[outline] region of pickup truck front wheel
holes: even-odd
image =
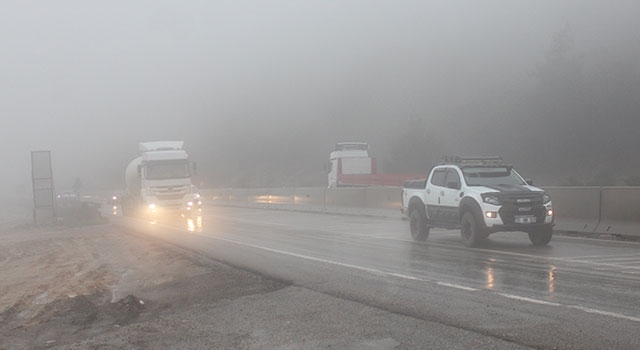
[[[483,240],[487,238],[486,234],[481,227],[477,222],[474,216],[471,212],[465,212],[461,219],[461,238],[464,245],[468,247],[475,247],[479,245]]]
[[[425,241],[428,237],[430,230],[430,228],[427,223],[425,215],[420,209],[415,209],[411,211],[409,218],[410,224],[410,232],[413,240],[418,241]]]

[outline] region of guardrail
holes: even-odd
[[[353,187],[351,188],[274,188],[252,189],[209,189],[200,191],[207,202],[211,201],[215,203],[234,206],[251,207],[324,213],[396,217],[400,216],[401,198],[402,187]]]
[[[628,236],[640,236],[640,187],[613,187],[611,188],[602,188],[600,194],[600,201],[601,205],[600,214],[600,220],[595,232],[599,234],[616,234]]]
[[[402,187],[352,187],[350,188],[276,188],[254,189],[213,189],[200,191],[207,201],[227,205],[313,212],[396,217],[400,216]],[[587,234],[610,234],[640,237],[640,187],[545,187],[544,189],[552,196],[557,230]]]
[[[601,191],[600,187],[548,187],[544,189],[551,195],[555,215],[556,229],[562,231],[569,231],[585,233],[594,233],[600,221]]]

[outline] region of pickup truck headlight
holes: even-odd
[[[549,194],[545,193],[543,195],[543,204],[548,204],[551,200],[551,198]]]
[[[498,206],[501,205],[499,198],[493,195],[487,194],[483,194],[482,196],[483,200],[485,203]]]

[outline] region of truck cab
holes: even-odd
[[[330,153],[328,175],[328,187],[338,187],[342,184],[339,181],[339,175],[344,174],[352,175],[353,174],[371,174],[375,173],[375,160],[369,156],[369,147],[367,143],[357,142],[346,142],[342,143],[337,143],[334,151]]]
[[[492,233],[503,231],[522,231],[528,233],[531,241],[534,245],[547,245],[551,238],[554,221],[551,197],[541,189],[533,186],[530,181],[526,181],[509,165],[504,165],[501,157],[478,157],[472,158],[446,157],[442,163],[432,168],[426,180],[405,182],[402,198],[403,202],[402,212],[409,217],[412,237],[416,240],[426,240],[431,227],[438,227],[450,229],[460,229],[463,243],[468,246],[477,246]]]
[[[191,178],[195,171],[195,165],[189,161],[188,154],[183,148],[183,141],[140,142],[139,149],[140,156],[133,160],[126,169],[126,179],[129,195],[133,198],[139,198],[138,202],[148,211],[154,213],[161,211],[180,211],[184,212],[199,211],[202,203],[197,188],[193,184]]]

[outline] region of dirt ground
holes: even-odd
[[[0,349],[49,348],[71,344],[102,333],[117,332],[120,328],[129,324],[155,318],[162,312],[205,301],[208,302],[275,290],[284,287],[280,283],[233,268],[151,239],[121,233],[109,224],[76,228],[34,228],[27,226],[9,229],[5,228],[0,232]]]

